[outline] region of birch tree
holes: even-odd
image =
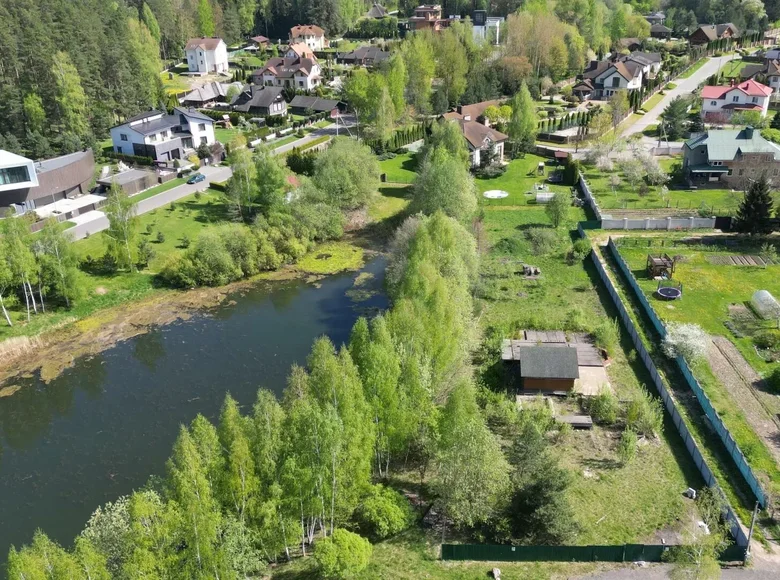
[[[137,234],[137,227],[136,204],[121,188],[117,183],[112,183],[107,199],[107,202],[103,209],[109,222],[109,228],[105,231],[110,240],[110,249],[121,266],[135,272],[135,238]]]
[[[78,265],[78,258],[73,248],[72,240],[62,229],[59,224],[53,217],[45,221],[37,241],[41,252],[40,259],[42,276],[46,281],[47,285],[54,289],[58,295],[64,299],[68,308],[71,304],[71,300],[76,298],[79,294]]]
[[[4,237],[0,235],[0,307],[8,326],[13,326],[11,319],[5,305],[4,296],[13,283],[13,274],[8,259],[8,250],[6,246],[7,244]]]
[[[5,239],[4,250],[7,264],[14,282],[22,287],[25,299],[28,323],[30,320],[30,307],[37,314],[37,306],[31,283],[37,270],[35,257],[31,249],[29,223],[26,219],[21,218],[3,220],[0,224],[2,235]]]
[[[249,424],[246,418],[241,416],[237,402],[227,393],[221,412],[218,434],[221,445],[226,458],[226,468],[223,475],[222,496],[223,503],[229,504],[236,514],[239,520],[243,523],[251,502],[254,501],[259,484],[255,471],[255,465],[250,449],[249,439],[247,433]]]

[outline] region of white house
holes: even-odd
[[[149,157],[157,161],[167,161],[184,158],[190,152],[202,144],[210,145],[215,142],[213,120],[192,109],[174,108],[173,115],[154,110],[143,113],[129,119],[123,124],[110,129],[114,152],[129,155]]]
[[[642,86],[643,74],[643,65],[634,61],[619,62],[602,61],[592,63],[588,70],[584,71],[582,85],[589,85],[587,98],[602,99],[608,99],[615,92],[621,90],[631,90],[638,89]],[[574,89],[580,89],[579,85]]]
[[[640,66],[642,69],[643,78],[653,78],[660,71],[662,63],[662,58],[660,54],[647,52],[636,51],[617,59],[624,63],[634,63]]]
[[[284,57],[289,59],[302,58],[308,58],[316,61],[317,60],[312,49],[307,45],[303,43],[294,43],[289,45],[287,50],[284,55]]]
[[[322,50],[328,46],[324,31],[321,27],[314,25],[299,25],[291,28],[289,35],[290,44],[295,44],[299,43],[306,44],[312,51]]]
[[[321,84],[321,69],[316,59],[304,58],[278,58],[270,58],[263,68],[253,72],[253,82],[258,85],[282,87],[291,87],[304,90],[312,90]]]
[[[504,153],[504,147],[508,136],[490,127],[490,123],[484,116],[485,110],[491,106],[499,106],[504,103],[499,100],[491,100],[470,105],[458,106],[456,110],[444,114],[440,117],[445,122],[457,122],[466,141],[469,151],[470,166],[474,168],[493,162],[503,163]]]
[[[767,62],[765,72],[766,82],[775,94],[780,93],[780,60],[772,60]]]
[[[713,123],[726,122],[735,111],[758,111],[763,118],[767,113],[772,89],[751,79],[740,83],[733,82],[728,86],[704,86],[701,91],[702,105],[702,115],[705,120]]]
[[[222,39],[213,37],[190,38],[185,47],[185,54],[189,71],[192,73],[206,74],[211,73],[227,73],[229,68],[228,61],[227,48],[225,43]]]
[[[39,185],[34,161],[8,151],[0,150],[0,192],[19,189],[36,187]]]

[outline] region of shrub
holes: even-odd
[[[590,414],[596,422],[612,425],[617,421],[620,408],[619,402],[615,394],[609,388],[602,386],[597,395],[589,400],[587,407]]]
[[[482,178],[488,179],[497,177],[502,175],[507,171],[507,166],[499,164],[491,164],[480,168],[476,171],[476,175]]]
[[[146,227],[146,232],[147,234],[151,234],[153,230],[153,226],[150,222]]]
[[[139,242],[138,247],[138,265],[142,267],[146,267],[153,258],[155,254],[154,251],[149,243],[145,238]]]
[[[318,565],[321,575],[325,578],[346,578],[357,575],[367,567],[371,556],[372,550],[371,544],[365,539],[358,535],[343,529],[336,529],[331,536],[320,540],[316,543],[314,557]]]
[[[591,249],[590,243],[585,239],[577,239],[573,244],[569,252],[570,257],[572,262],[577,261],[581,261],[587,256]]]
[[[618,446],[618,455],[621,461],[624,465],[629,463],[636,457],[638,440],[637,435],[632,429],[626,428],[622,434]]]
[[[180,247],[185,249],[190,247],[191,243],[191,241],[188,235],[184,233],[180,239]]]
[[[368,496],[363,500],[356,512],[356,520],[362,533],[376,542],[399,533],[408,527],[412,522],[413,514],[409,504],[405,497],[395,490],[378,485],[373,485],[370,489]]]
[[[669,358],[675,358],[682,356],[687,362],[692,362],[705,357],[709,346],[709,338],[705,331],[699,326],[695,324],[679,323],[673,323],[668,326],[666,335],[663,340],[662,347],[664,352]]]
[[[156,238],[157,243],[164,243],[165,239],[165,236],[163,232],[158,230]]]
[[[533,228],[526,231],[525,235],[531,244],[532,252],[536,255],[543,255],[548,254],[555,250],[558,242],[558,237],[554,230],[546,228]]]
[[[754,343],[758,348],[775,350],[780,348],[780,330],[774,329],[757,332],[752,339]]]
[[[662,409],[660,401],[652,398],[647,392],[643,390],[633,399],[629,402],[626,414],[626,421],[627,427],[646,437],[650,437],[662,430]]]
[[[764,379],[770,391],[776,394],[780,395],[780,366],[776,366]]]
[[[604,319],[593,331],[596,346],[606,351],[609,356],[613,356],[618,349],[619,341],[619,327],[617,319]]]

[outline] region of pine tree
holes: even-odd
[[[774,115],[771,121],[770,126],[771,129],[780,129],[780,115],[776,114],[777,115]]]
[[[773,202],[770,185],[765,172],[759,179],[751,183],[737,212],[735,228],[739,232],[754,235],[768,234],[772,231],[771,217],[773,209]]]

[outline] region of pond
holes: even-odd
[[[74,366],[46,385],[37,379],[12,382],[23,387],[10,397],[0,398],[0,565],[5,560],[9,547],[29,542],[35,529],[40,528],[57,541],[68,546],[97,506],[142,486],[151,475],[162,475],[180,424],[189,422],[199,413],[216,420],[225,393],[229,391],[245,409],[251,407],[260,386],[280,395],[291,363],[304,364],[314,338],[325,334],[338,345],[347,340],[356,318],[387,308],[387,300],[382,291],[385,261],[378,257],[367,264],[361,273],[347,273],[323,279],[316,286],[299,281],[264,283],[230,296],[222,306],[208,310],[184,322],[167,325],[121,343],[97,355],[77,360]]]

